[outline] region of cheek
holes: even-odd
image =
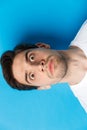
[[[47,55],[46,55],[42,53],[40,54],[38,54],[35,58],[36,61],[41,61],[41,59],[45,59],[49,56]]]
[[[55,54],[51,52],[47,49],[47,50],[42,51],[44,52],[40,51],[35,54],[36,59],[39,60],[46,58],[50,55],[51,55]]]
[[[34,82],[41,85],[48,84],[52,83],[51,82],[51,80],[47,75],[43,74],[38,74]]]

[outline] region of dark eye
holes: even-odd
[[[33,79],[34,81],[35,77],[33,73],[31,73],[30,72],[29,77],[32,81]]]
[[[33,62],[35,57],[34,56],[32,53],[29,57],[29,59],[32,63]]]

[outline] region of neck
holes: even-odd
[[[79,83],[83,78],[87,70],[87,66],[86,68],[87,64],[87,59],[82,52],[82,50],[80,53],[80,50],[75,50],[77,51],[73,50],[69,50],[65,51],[59,51],[59,53],[60,53],[62,57],[65,62],[66,66],[66,72],[64,76],[60,81],[61,82],[67,82],[71,85],[74,85]]]

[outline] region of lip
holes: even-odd
[[[50,59],[48,66],[49,70],[51,74],[52,76],[54,72],[54,64],[53,59]]]

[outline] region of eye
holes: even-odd
[[[29,56],[29,60],[32,62],[33,62],[35,57],[34,54],[32,54]]]
[[[35,77],[34,73],[30,73],[29,76],[30,79],[33,80],[35,79]]]

